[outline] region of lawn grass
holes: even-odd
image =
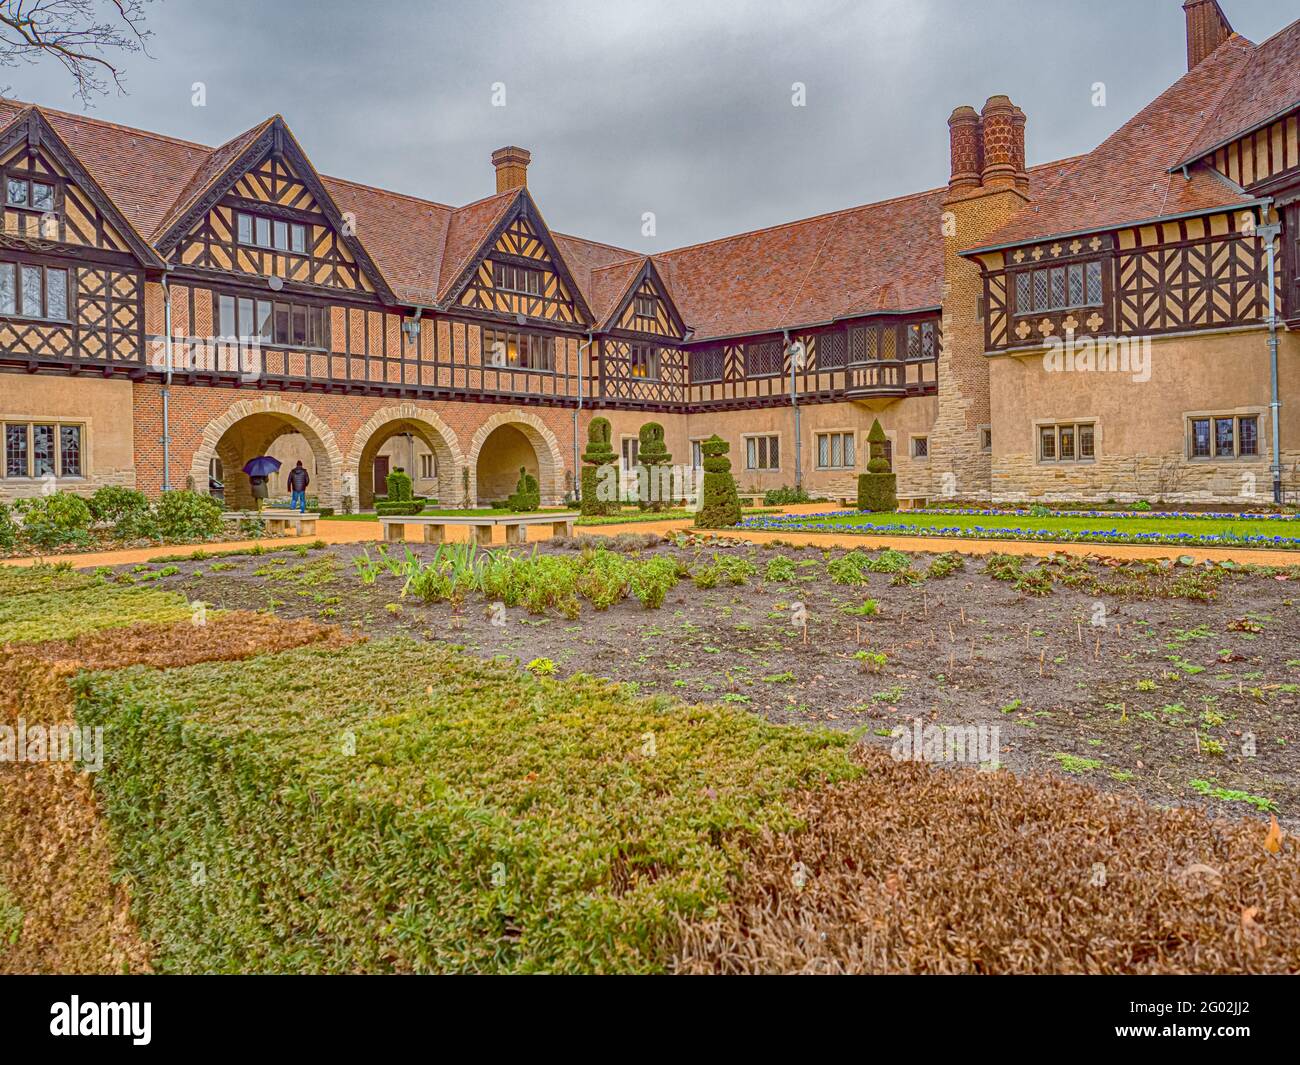
[[[1095,516],[968,515],[964,514],[833,512],[819,515],[796,515],[764,519],[746,526],[758,529],[877,533],[885,535],[968,535],[975,539],[988,532],[1009,539],[1110,539],[1119,543],[1130,537],[1173,541],[1179,538],[1218,538],[1229,544],[1249,536],[1298,541],[1289,545],[1300,549],[1300,519],[1242,519],[1133,517]]]
[[[623,686],[581,675],[554,682],[515,666],[401,639],[325,651],[299,649],[232,664],[203,665],[163,672],[138,668],[79,677],[78,721],[104,727],[115,743],[96,787],[119,845],[119,871],[128,878],[142,932],[155,946],[159,971],[271,972],[508,971],[658,971],[669,962],[681,918],[703,915],[722,900],[748,834],[797,828],[787,803],[795,790],[855,776],[847,736],[773,725],[742,711],[633,696]]]
[[[154,589],[108,586],[94,586],[70,591],[40,592],[0,598],[0,644],[72,638],[86,633],[128,625],[137,622],[172,622],[191,618],[193,611],[184,595]]]

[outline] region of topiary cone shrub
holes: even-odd
[[[651,422],[643,425],[639,431],[638,464],[643,472],[639,471],[638,506],[643,510],[663,511],[671,500],[672,489],[670,465],[671,456],[664,442],[664,428],[660,423]]]
[[[695,516],[694,526],[704,528],[719,528],[735,526],[741,521],[741,510],[735,480],[731,473],[731,462],[726,456],[731,446],[715,434],[701,443],[701,449],[704,473],[702,506]]]
[[[397,467],[387,475],[386,481],[387,485],[387,501],[391,503],[409,502],[413,500],[413,486],[412,479],[407,475],[402,467]]]
[[[515,493],[508,497],[506,504],[507,508],[515,512],[531,512],[540,509],[540,491],[537,479],[527,472],[526,468],[521,466]]]
[[[581,476],[581,512],[585,515],[596,515],[617,514],[620,508],[617,487],[616,456],[611,444],[612,428],[609,420],[603,417],[596,417],[589,423],[587,447],[582,456],[584,465]],[[613,498],[603,500],[599,497],[601,484],[614,486]]]
[[[876,512],[892,512],[897,510],[897,476],[891,470],[890,462],[885,456],[884,446],[887,439],[882,427],[876,418],[868,436],[869,452],[868,472],[859,475],[857,506],[859,511]]]

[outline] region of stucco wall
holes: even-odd
[[[1141,373],[1091,370],[1047,371],[1042,353],[990,358],[992,419],[994,425],[993,498],[1008,501],[1118,500],[1159,499],[1174,502],[1266,503],[1271,497],[1271,458],[1270,373],[1265,331],[1255,330],[1151,340],[1149,380],[1134,380]],[[1227,460],[1191,459],[1186,452],[1187,414],[1258,414],[1260,435],[1259,456]],[[1279,359],[1284,465],[1291,469],[1300,459],[1300,335],[1282,334]],[[1096,461],[1058,464],[1038,461],[1036,424],[1046,422],[1096,422]]]
[[[88,495],[100,486],[109,484],[134,486],[132,387],[128,381],[88,377],[3,374],[0,378],[0,423],[6,420],[75,422],[83,425],[83,476],[58,480],[55,487]],[[0,478],[0,501],[38,495],[43,485],[37,480]]]

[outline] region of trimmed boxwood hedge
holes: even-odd
[[[844,735],[779,727],[732,708],[683,706],[665,698],[633,698],[619,685],[579,675],[558,682],[535,677],[513,666],[403,639],[326,651],[299,649],[229,665],[82,674],[77,681],[79,723],[104,726],[113,742],[96,786],[119,845],[119,870],[131,885],[135,914],[161,972],[656,971],[668,965],[683,917],[705,913],[722,899],[745,832],[793,828],[785,798],[795,789],[854,776]]]

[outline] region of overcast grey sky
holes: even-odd
[[[1186,67],[1181,0],[477,0],[160,0],[151,7],[151,58],[127,57],[127,96],[108,95],[92,114],[215,146],[274,112],[282,113],[320,171],[450,204],[466,203],[494,191],[489,152],[508,143],[532,150],[529,186],[552,228],[646,252],[678,246],[941,185],[948,177],[947,117],[955,106],[1004,92],[1027,112],[1029,161],[1047,161],[1090,149],[1181,75]],[[1258,43],[1300,15],[1297,0],[1220,0],[1236,30]],[[0,72],[16,97],[77,111],[68,76],[52,63]],[[642,237],[642,213],[655,212],[657,236]],[[792,107],[792,83],[806,84],[806,107]],[[191,105],[191,85],[206,85],[206,107]],[[1091,104],[1096,81],[1106,85],[1107,107]],[[492,106],[493,83],[505,83],[505,107]]]

